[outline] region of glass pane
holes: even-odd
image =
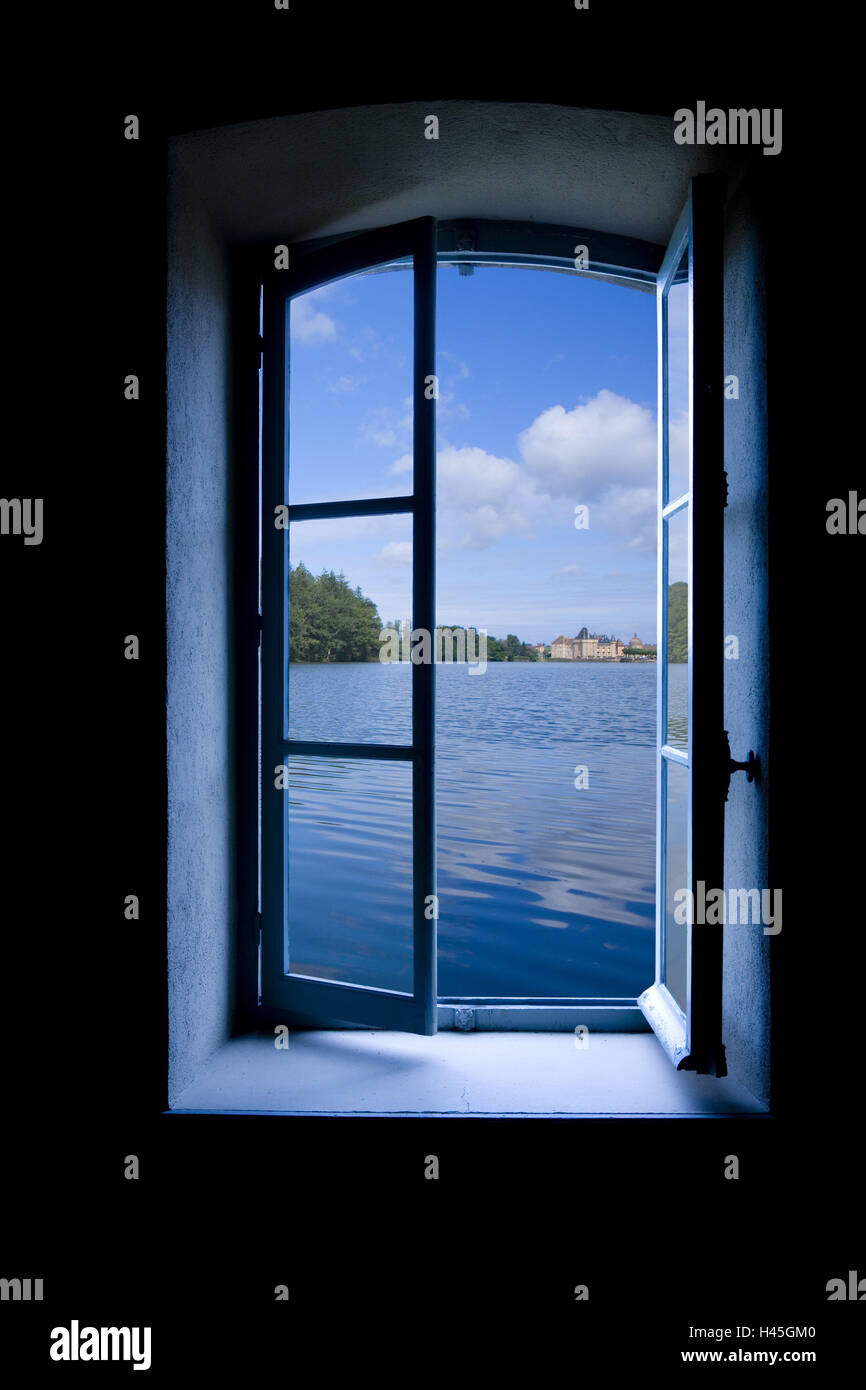
[[[688,924],[675,920],[675,914],[681,918],[685,915],[684,905],[689,900],[683,898],[681,890],[691,889],[688,858],[690,770],[679,764],[663,759],[662,765],[666,783],[664,806],[666,838],[665,897],[665,964],[664,983],[685,1013],[687,1003]]]
[[[689,491],[690,409],[689,402],[690,354],[688,262],[687,246],[666,297],[667,329],[668,406],[668,491],[665,504]]]
[[[667,722],[666,743],[688,753],[689,741],[688,716],[689,672],[689,610],[688,555],[690,520],[690,507],[685,507],[666,522],[668,550],[667,677]]]
[[[411,264],[384,271],[380,268],[353,275],[292,298],[290,309],[289,383],[289,504],[367,497],[410,494],[413,489],[412,449],[413,275]]]
[[[288,872],[289,966],[292,974],[413,993],[412,868],[412,769],[410,763],[326,758],[289,758],[289,843]]]
[[[289,695],[289,736],[294,739],[326,741],[411,744],[411,516],[402,515],[295,522],[290,528],[289,632],[290,636]]]
[[[436,672],[437,763],[438,983],[441,996],[532,998],[636,997],[655,977],[656,741],[656,666],[643,652],[657,642],[657,432],[653,402],[658,379],[656,298],[585,278],[524,267],[476,266],[471,277],[440,265],[437,282],[437,465],[437,616],[442,623],[487,629],[485,670],[443,663]],[[578,526],[583,503],[590,524]]]

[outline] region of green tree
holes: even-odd
[[[343,574],[325,570],[316,578],[301,562],[290,571],[290,660],[301,662],[358,662],[374,660],[378,657],[382,624],[375,603],[363,595],[359,587],[352,589]]]
[[[539,655],[527,644],[521,641],[513,634],[508,634],[504,640],[488,634],[486,640],[486,660],[491,661],[536,661]],[[469,629],[473,634],[471,641],[465,641],[464,650],[474,653],[478,650],[478,637],[474,635],[477,629]],[[466,629],[454,625],[444,624],[440,626],[450,628],[453,633],[461,632],[466,633]],[[452,638],[451,660],[455,659],[457,648],[456,638]],[[446,660],[449,655],[445,652]]]
[[[684,581],[677,581],[669,586],[668,595],[668,661],[672,663],[683,663],[688,661],[688,584]]]

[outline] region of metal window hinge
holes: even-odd
[[[747,774],[747,780],[750,784],[757,778],[760,768],[759,759],[753,750],[749,750],[748,757],[745,762],[740,762],[733,759],[731,753],[728,731],[724,730],[724,763],[725,771],[724,776],[725,794],[724,798],[727,802],[731,776],[735,772],[743,769]]]
[[[261,984],[262,968],[262,919],[261,914],[256,912],[256,962],[257,986],[256,991],[257,1005],[260,1007],[262,1003]]]
[[[477,250],[477,230],[473,224],[461,224],[457,237],[457,249],[461,252],[473,252]],[[458,266],[458,272],[460,276],[471,276],[474,272],[474,267],[471,263],[461,262]]]

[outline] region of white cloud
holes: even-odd
[[[484,549],[508,535],[530,535],[549,502],[515,461],[494,455],[476,446],[455,447],[447,446],[437,452],[437,495],[440,512],[439,532],[442,543],[449,548]]]
[[[657,491],[655,486],[633,487],[615,485],[608,490],[602,502],[595,506],[595,520],[604,525],[607,530],[615,534],[626,549],[654,553],[657,545]],[[593,512],[591,511],[589,524],[593,525]]]
[[[652,410],[604,388],[596,396],[568,411],[559,404],[543,412],[519,437],[520,452],[532,476],[554,497],[566,496],[578,503],[590,506],[590,527],[601,526],[617,534],[629,548],[648,552],[655,547],[656,521],[657,426]]]
[[[604,388],[593,398],[567,412],[561,404],[544,411],[519,437],[519,448],[528,468],[551,495],[569,495],[587,503],[598,501],[613,484],[644,486],[656,474],[656,426],[654,414],[649,409]]]
[[[407,541],[394,541],[386,544],[375,558],[377,562],[387,564],[405,566],[411,564],[412,552],[412,543]]]
[[[509,535],[538,536],[555,516],[566,522],[574,502],[589,505],[591,528],[614,536],[627,550],[653,555],[656,543],[656,472],[657,438],[655,416],[648,408],[605,389],[596,396],[569,411],[559,404],[541,413],[518,438],[522,464],[472,445],[457,447],[444,443],[437,452],[437,482],[440,545],[448,549],[484,550]],[[412,454],[405,451],[389,468],[390,475],[406,475],[412,471]],[[580,574],[584,570],[576,565],[557,570],[557,575]]]
[[[312,555],[315,564],[324,563],[331,567],[336,563],[335,557],[339,557],[341,549],[348,541],[365,541],[368,537],[371,544],[359,546],[356,553],[369,555],[371,545],[389,536],[405,537],[410,526],[409,518],[401,514],[387,514],[379,516],[356,516],[344,518],[326,518],[301,522],[294,527],[291,542],[292,564],[300,557],[307,563],[306,555]]]
[[[341,375],[334,383],[327,387],[327,390],[332,393],[353,393],[359,390],[364,381],[364,378]]]
[[[351,356],[360,362],[366,362],[379,357],[387,351],[387,341],[370,325],[364,323],[356,333],[352,342],[348,344],[348,350]]]
[[[450,370],[441,373],[441,375],[451,381],[465,380],[471,375],[466,363],[448,350],[440,349],[436,355],[449,365]]]
[[[402,449],[406,449],[411,439],[413,416],[410,408],[408,414],[401,415],[389,406],[369,410],[365,419],[359,426],[359,431],[364,439],[381,447]],[[392,467],[391,472],[399,471]]]
[[[323,312],[317,310],[310,301],[310,296],[299,296],[292,301],[291,310],[291,337],[293,342],[298,342],[308,345],[316,345],[335,339],[337,330],[335,321]]]
[[[478,446],[468,446],[457,448],[449,446],[437,452],[437,472],[440,494],[447,505],[461,510],[486,505],[502,505],[521,481],[521,470],[515,461],[493,455]]]
[[[374,427],[364,427],[362,430],[365,439],[382,447],[392,447],[398,445],[398,435],[394,429],[377,429]]]
[[[471,412],[468,406],[463,402],[457,401],[455,393],[444,392],[439,395],[437,406],[437,424],[446,418],[452,417],[460,419],[467,419],[471,417]]]
[[[686,410],[670,421],[669,428],[668,462],[669,468],[669,496],[672,500],[688,490],[689,457],[689,417]]]
[[[437,483],[438,535],[440,546],[450,549],[486,549],[507,535],[532,535],[535,524],[546,512],[550,499],[539,493],[535,483],[515,461],[494,455],[477,446],[454,447],[447,445],[437,451]],[[412,453],[405,453],[392,464],[389,471],[391,475],[405,475],[413,471]]]

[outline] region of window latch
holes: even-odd
[[[741,770],[747,772],[747,781],[751,784],[756,778],[759,771],[759,759],[753,750],[749,750],[747,760],[743,762],[734,760],[731,754],[730,743],[727,729],[724,733],[725,797],[724,798],[727,802],[731,776],[735,772]]]

